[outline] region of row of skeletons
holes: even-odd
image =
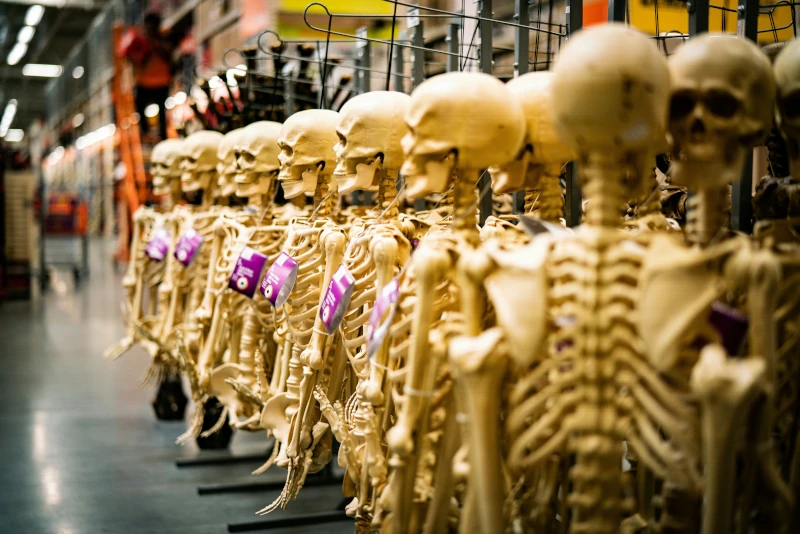
[[[776,117],[791,147],[800,142],[800,40],[788,45],[772,66],[756,45],[730,36],[710,35],[690,39],[667,61],[647,37],[623,25],[611,24],[578,32],[562,50],[551,73],[529,73],[507,84],[479,73],[449,73],[424,82],[410,95],[378,91],[355,96],[338,112],[308,109],[278,123],[260,122],[222,136],[205,131],[159,145],[153,155],[156,187],[171,199],[167,212],[142,209],[135,216],[134,258],[124,280],[130,313],[127,338],[108,353],[115,357],[137,340],[149,350],[155,370],[187,374],[197,411],[182,442],[202,433],[204,404],[213,397],[225,407],[208,434],[229,423],[240,430],[264,431],[275,440],[272,457],[258,472],[274,464],[288,471],[284,491],[262,513],[286,506],[312,474],[332,460],[332,436],[340,443],[338,463],[347,470],[343,486],[358,531],[413,532],[783,532],[798,528],[795,499],[800,489],[798,446],[799,250],[791,232],[765,232],[754,237],[725,234],[721,215],[727,185],[738,180],[749,149],[760,142]],[[296,281],[277,309],[259,293],[247,299],[226,284],[245,245],[264,254],[272,265],[284,253],[297,263]],[[529,212],[537,202],[541,224],[526,220],[530,233],[492,216],[478,229],[476,184],[487,168],[496,192],[526,191]],[[674,181],[690,189],[685,232],[676,232],[659,213],[651,161],[671,144]],[[189,228],[205,238],[188,268],[168,256],[165,268],[146,258],[143,247],[161,227],[170,229],[173,248]],[[574,232],[562,228],[561,166],[575,160],[586,207],[585,220]],[[343,267],[353,286],[338,330],[328,333],[326,290]],[[399,210],[396,184],[400,172],[408,199],[441,193],[440,208],[412,215]],[[337,195],[368,189],[378,192],[373,208],[338,209]],[[310,208],[272,205],[277,179],[288,199],[314,195]],[[621,218],[626,201],[643,198],[640,225],[630,225]],[[175,204],[181,191],[202,190],[203,204],[192,209]],[[233,190],[247,205],[232,208],[225,199]]]

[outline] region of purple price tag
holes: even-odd
[[[320,311],[320,316],[328,334],[332,334],[339,326],[349,304],[354,288],[355,280],[343,264],[334,274],[327,289]]]
[[[228,287],[250,298],[254,296],[257,286],[267,262],[267,256],[251,248],[246,246],[240,254],[230,278]]]
[[[191,264],[197,251],[204,240],[203,236],[194,229],[189,229],[180,236],[173,256],[182,264],[187,267]]]
[[[289,255],[283,251],[267,271],[262,281],[260,289],[263,296],[271,303],[274,308],[279,308],[285,303],[293,288],[297,277],[299,266],[298,262]]]
[[[381,346],[389,331],[396,309],[395,304],[399,297],[399,283],[397,279],[393,279],[383,287],[371,311],[367,331],[367,352],[370,361]]]
[[[145,252],[148,257],[154,261],[161,262],[165,257],[169,249],[171,237],[170,232],[164,228],[160,228],[155,231],[153,236],[146,246],[145,248]]]
[[[399,296],[399,285],[397,279],[393,279],[382,288],[378,297],[371,311],[368,326],[368,341],[372,340],[386,313],[389,309],[397,300]]]
[[[720,337],[721,342],[730,356],[735,357],[740,354],[744,341],[746,338],[749,325],[749,318],[747,314],[729,306],[719,301],[714,301],[709,314],[709,320],[711,324],[717,331]]]

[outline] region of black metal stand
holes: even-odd
[[[285,481],[282,480],[278,481],[258,481],[243,483],[228,483],[210,484],[202,486],[198,486],[197,490],[199,495],[208,495],[232,493],[240,493],[260,491],[279,491],[283,489]],[[307,477],[303,487],[313,487],[333,485],[338,485],[342,483],[343,478],[333,474],[331,464],[328,464],[321,472]]]
[[[276,517],[268,519],[237,523],[229,523],[227,527],[229,533],[247,532],[280,528],[287,528],[322,524],[347,520],[354,520],[345,514],[345,507],[350,502],[351,498],[344,498],[333,511],[321,512],[313,514],[306,514],[290,517]]]
[[[177,459],[175,463],[177,468],[212,466],[256,462],[264,462],[270,457],[270,451],[261,453],[233,456],[229,455],[211,456],[202,455],[197,457],[189,458],[183,458]]]

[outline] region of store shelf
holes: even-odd
[[[238,21],[240,17],[240,9],[236,8],[231,10],[220,18],[206,29],[203,33],[198,35],[198,41],[203,42],[219,33]]]
[[[161,29],[163,31],[169,31],[179,22],[189,15],[201,2],[201,0],[189,0],[184,3],[173,13],[162,20]]]

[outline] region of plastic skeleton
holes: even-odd
[[[450,73],[426,81],[414,91],[406,121],[410,131],[403,139],[405,161],[402,172],[407,182],[408,196],[415,199],[434,192],[442,193],[453,183],[453,224],[435,227],[421,240],[403,280],[397,305],[400,315],[390,329],[392,344],[388,349],[387,364],[374,365],[378,370],[403,368],[404,382],[400,391],[367,382],[369,396],[385,400],[388,410],[395,406],[394,424],[386,435],[390,456],[387,483],[380,490],[372,527],[392,532],[443,531],[450,521],[450,513],[446,512],[454,492],[451,462],[459,445],[451,383],[444,356],[445,339],[464,328],[458,311],[459,295],[454,267],[459,258],[479,243],[475,183],[482,169],[496,163],[505,165],[519,153],[525,133],[520,106],[501,82],[487,75],[471,73]]]
[[[777,346],[775,399],[776,403],[776,432],[780,449],[780,463],[784,477],[789,482],[796,504],[800,496],[800,425],[798,379],[800,371],[800,293],[797,289],[800,282],[800,240],[792,225],[795,221],[772,221],[776,228],[772,248],[780,260],[783,271],[783,277],[778,294],[778,305],[775,315],[778,330],[776,337]],[[794,177],[800,176],[800,118],[796,106],[800,92],[800,40],[794,40],[781,51],[775,62],[774,69],[777,86],[777,118],[779,126],[789,148],[790,162],[790,175]],[[800,526],[800,515],[796,510],[791,519],[789,532],[796,531]],[[780,226],[785,226],[784,232],[778,231]],[[779,238],[780,234],[787,235],[784,239]]]
[[[377,186],[378,192],[375,208],[362,219],[356,219],[350,229],[350,241],[344,256],[344,264],[356,280],[354,291],[340,328],[342,341],[357,383],[350,385],[346,411],[339,402],[333,405],[319,392],[314,393],[336,437],[342,444],[340,451],[340,465],[347,468],[348,482],[347,493],[356,497],[347,510],[364,529],[369,527],[374,507],[375,491],[385,483],[386,468],[385,431],[389,421],[383,392],[388,391],[384,370],[388,345],[384,342],[375,358],[382,363],[371,367],[368,358],[367,321],[377,294],[394,277],[409,258],[411,246],[409,238],[415,234],[419,223],[409,216],[401,216],[396,205],[396,178],[403,159],[400,140],[407,130],[404,121],[410,98],[399,92],[375,91],[355,96],[342,107],[337,131],[339,141],[335,148],[338,162],[334,173],[340,195]]]
[[[178,165],[181,141],[175,140],[166,140],[155,146],[151,155],[151,166],[154,179],[154,194],[166,196],[163,209],[167,214],[166,218],[151,207],[142,206],[134,213],[133,238],[131,249],[131,259],[122,283],[127,292],[126,306],[128,315],[128,326],[125,338],[119,343],[106,351],[105,358],[115,359],[125,353],[140,337],[137,331],[137,326],[142,318],[143,295],[146,284],[155,287],[155,283],[160,282],[164,273],[164,264],[151,261],[145,253],[145,248],[152,236],[154,230],[167,224],[170,230],[169,216],[180,197],[180,172]],[[161,290],[159,285],[159,295],[157,312],[160,316],[166,308],[161,301]],[[162,322],[160,317],[155,320],[156,328]],[[156,299],[151,297],[150,306],[156,304]]]
[[[235,264],[238,252],[246,245],[267,256],[271,262],[277,257],[286,234],[287,226],[276,224],[272,202],[275,192],[275,180],[279,168],[277,139],[281,128],[281,123],[264,121],[253,123],[242,129],[232,153],[234,161],[231,171],[237,197],[247,199],[247,208],[225,214],[218,219],[208,279],[202,311],[213,310],[209,333],[197,367],[200,387],[221,401],[225,408],[219,419],[223,421],[228,414],[233,427],[254,430],[260,429],[260,413],[268,393],[266,372],[272,370],[274,362],[265,358],[274,353],[273,347],[262,342],[270,339],[275,329],[271,314],[261,320],[255,306],[261,296],[257,292],[255,302],[228,289],[227,283]],[[228,346],[227,358],[221,363],[216,346]]]
[[[175,364],[162,349],[163,345],[173,326],[174,315],[170,308],[170,298],[177,264],[172,255],[182,220],[186,213],[184,208],[178,205],[181,197],[180,168],[180,153],[183,141],[175,139],[168,139],[155,146],[151,154],[151,171],[153,175],[153,194],[162,198],[162,208],[165,213],[162,225],[170,233],[171,241],[167,255],[162,262],[165,266],[164,276],[157,289],[157,314],[150,328],[143,324],[138,325],[139,333],[147,338],[154,337],[158,342],[145,339],[144,344],[151,356],[152,362],[142,382],[162,382],[165,373],[176,374]]]
[[[771,509],[789,505],[791,499],[778,474],[772,443],[775,367],[775,326],[773,317],[780,278],[778,258],[742,236],[718,242],[722,228],[717,197],[726,195],[727,183],[738,180],[748,151],[765,137],[771,126],[775,85],[768,59],[753,43],[728,36],[710,35],[691,40],[668,61],[673,83],[669,124],[670,134],[679,157],[673,163],[674,182],[688,186],[686,236],[692,248],[670,246],[662,235],[652,243],[664,253],[645,264],[643,297],[658,304],[648,306],[642,322],[642,336],[647,348],[661,355],[665,362],[679,362],[679,369],[697,361],[686,357],[684,345],[691,344],[698,335],[713,341],[703,348],[689,380],[702,409],[702,433],[705,498],[703,518],[703,532],[733,532],[734,517],[739,517],[735,531],[749,532],[754,508],[762,512],[753,527],[775,532],[779,512]],[[708,315],[714,301],[725,298],[746,310],[750,324],[747,333],[747,356],[743,359],[730,359],[739,355],[725,343],[728,332],[710,333]],[[677,294],[694,294],[691,309],[678,300]],[[738,478],[743,489],[736,491],[736,464],[745,466]],[[691,291],[674,291],[679,287],[688,287]],[[764,509],[765,497],[770,501]]]
[[[552,98],[551,82],[552,72],[532,72],[514,79],[507,84],[508,89],[517,97],[521,103],[526,121],[526,136],[525,145],[514,161],[501,167],[497,166],[490,168],[493,191],[497,193],[508,193],[526,189],[525,213],[531,213],[535,203],[539,211],[539,218],[545,221],[560,224],[564,214],[564,203],[560,180],[561,168],[565,163],[574,159],[572,151],[560,141],[552,125],[550,105]]]
[[[623,498],[623,439],[642,464],[663,477],[669,469],[686,486],[698,486],[697,445],[692,439],[690,422],[696,418],[691,407],[649,363],[642,351],[637,329],[637,279],[648,252],[620,230],[621,208],[627,196],[626,175],[636,172],[663,137],[667,113],[669,76],[665,60],[645,36],[620,24],[589,28],[574,36],[560,53],[552,79],[554,125],[579,157],[584,196],[589,199],[585,223],[572,235],[538,235],[529,245],[510,252],[489,245],[462,264],[462,277],[486,290],[497,314],[498,327],[481,333],[475,328],[451,343],[449,357],[465,407],[471,488],[475,490],[480,532],[502,532],[509,523],[523,530],[549,531],[561,522],[562,532],[618,533],[624,516],[634,512],[634,503]],[[504,466],[513,487],[507,488]],[[480,316],[478,307],[470,315]]]
[[[199,247],[189,267],[178,266],[173,263],[174,268],[170,270],[168,310],[159,341],[166,350],[167,337],[177,330],[181,332],[187,330],[188,355],[179,359],[177,363],[189,375],[193,399],[196,400],[196,383],[191,369],[200,345],[202,330],[195,317],[195,312],[199,306],[209,262],[210,248],[214,222],[221,212],[221,208],[212,205],[216,183],[217,150],[222,134],[208,131],[199,131],[187,137],[181,147],[179,167],[181,172],[180,184],[182,192],[202,195],[201,205],[193,208],[176,208],[173,212],[176,238],[191,228],[203,236],[204,242]],[[181,334],[178,345],[180,355],[184,352],[184,339]]]
[[[277,333],[286,337],[279,341],[283,347],[275,369],[282,369],[280,383],[264,406],[260,423],[275,436],[276,464],[288,469],[286,484],[281,494],[263,513],[285,506],[300,490],[308,473],[319,471],[330,461],[332,444],[328,424],[324,423],[313,393],[318,387],[331,400],[338,400],[347,360],[336,335],[326,336],[318,310],[334,272],[341,266],[345,245],[345,235],[330,219],[336,198],[331,188],[331,178],[336,162],[334,147],[337,141],[338,113],[326,110],[305,110],[290,116],[283,125],[279,139],[281,168],[279,178],[287,199],[306,194],[314,194],[314,210],[310,216],[294,218],[282,250],[299,263],[296,283],[281,311]]]

